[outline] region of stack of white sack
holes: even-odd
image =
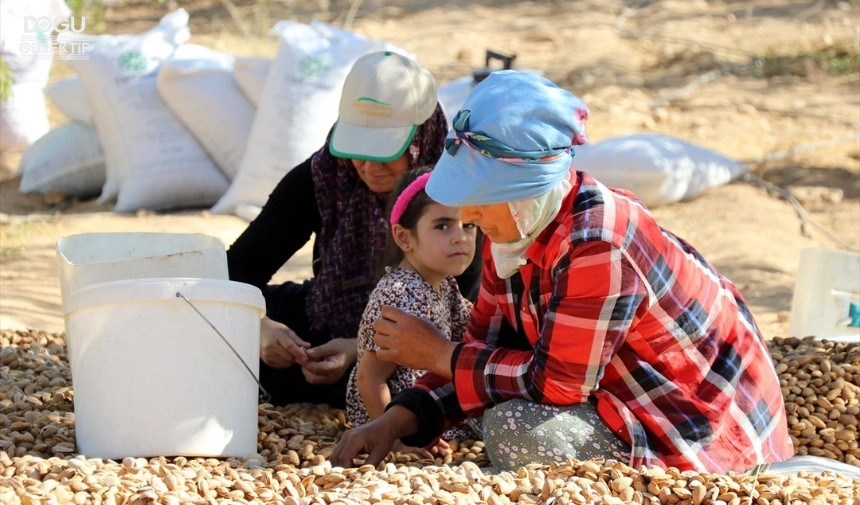
[[[72,12],[63,0],[0,1],[0,60],[3,64],[4,76],[11,84],[8,88],[9,94],[0,98],[0,151],[24,151],[50,129],[46,111],[44,89],[48,81],[55,50],[52,39],[55,26],[63,26]]]
[[[368,39],[321,22],[313,22],[307,25],[289,21],[279,21],[271,32],[279,37],[278,55],[271,63],[259,98],[257,111],[245,151],[236,176],[227,192],[211,209],[216,213],[235,213],[245,208],[262,206],[273,189],[285,174],[320,148],[337,117],[339,100],[343,83],[354,61],[366,53],[383,50],[391,50],[412,57],[411,53],[386,42]]]
[[[272,59],[234,56],[189,43],[188,13],[181,8],[165,16],[156,27],[137,35],[85,36],[90,48],[86,58],[67,61],[75,74],[49,84],[45,93],[69,121],[45,133],[24,152],[19,169],[21,192],[56,193],[79,199],[98,197],[97,204],[112,203],[115,212],[166,211],[187,208],[210,208],[214,212],[253,216],[279,179],[319,148],[336,118],[340,89],[351,64],[364,53],[385,49],[413,55],[389,43],[371,40],[317,21],[308,25],[281,20],[271,32],[279,38],[278,54]],[[306,65],[309,60],[319,62],[311,68]]]

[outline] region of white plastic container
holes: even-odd
[[[73,385],[77,451],[85,456],[119,460],[125,457],[181,456],[210,457],[244,457],[257,451],[257,433],[260,320],[265,311],[265,303],[260,289],[247,284],[224,280],[183,278],[153,278],[99,283],[76,291],[69,296],[65,313]]]
[[[852,342],[860,342],[860,275],[860,252],[839,250],[821,247],[812,247],[801,250],[797,279],[794,290],[789,323],[789,332],[791,336],[800,337],[813,336],[819,339],[825,339]]]
[[[225,245],[217,238],[203,234],[179,233],[87,233],[64,237],[57,241],[60,286],[63,306],[65,307],[70,293],[94,283],[128,279],[163,277],[188,277],[195,278],[228,279],[228,272]]]
[[[438,92],[438,98],[445,113],[449,130],[452,126],[453,119],[462,106],[474,87],[483,80],[492,72],[496,70],[510,70],[517,55],[506,55],[495,51],[487,50],[485,57],[485,66],[474,70],[472,74],[455,79],[439,87]],[[499,62],[500,67],[490,65],[494,60]]]

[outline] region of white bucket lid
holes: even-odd
[[[173,277],[169,278],[154,278],[128,279],[91,284],[71,293],[64,309],[65,316],[77,310],[95,306],[134,302],[171,301],[177,299],[179,293],[191,301],[217,302],[247,305],[258,310],[262,316],[265,312],[265,300],[259,288],[250,284],[221,279]]]

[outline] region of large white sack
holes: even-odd
[[[229,182],[189,131],[169,109],[158,93],[156,79],[164,61],[171,57],[177,48],[189,38],[188,13],[183,9],[178,9],[163,17],[156,27],[137,35],[106,35],[91,37],[89,60],[75,60],[70,62],[81,80],[93,111],[93,121],[100,138],[106,165],[106,181],[97,203],[103,203],[116,199],[114,210],[118,212],[131,212],[142,208],[156,210],[209,206],[219,198],[229,186]]]
[[[93,126],[92,113],[92,109],[89,105],[85,90],[77,75],[71,75],[50,83],[45,87],[45,94],[64,116],[73,121],[79,121]]]
[[[321,147],[329,130],[337,118],[341,89],[346,76],[355,60],[369,52],[381,50],[394,50],[412,56],[401,49],[385,42],[368,39],[321,22],[306,24],[280,20],[271,31],[279,37],[279,49],[270,69],[239,171],[229,189],[211,209],[214,213],[232,213],[239,204],[263,205],[270,193],[287,172],[306,159]]]
[[[36,192],[43,195],[56,192],[65,193],[69,196],[83,199],[98,196],[105,181],[105,163],[98,134],[87,124],[80,122],[72,122],[54,128],[31,145],[22,156],[19,170],[22,175],[19,187],[21,193]]]
[[[663,134],[644,133],[611,138],[591,145],[576,146],[573,168],[589,173],[605,185],[633,191],[647,206],[652,207],[690,199],[710,188],[725,184],[743,175],[746,171],[746,165],[712,150]]]
[[[255,57],[237,57],[234,66],[234,77],[239,87],[249,100],[253,103],[258,108],[265,85],[267,77],[273,61],[271,58]]]
[[[158,75],[157,86],[162,99],[199,142],[225,176],[231,181],[238,171],[255,116],[255,107],[239,88],[233,76],[234,57],[199,45],[185,44],[178,49],[174,55],[164,63]]]
[[[16,83],[11,86],[11,94],[9,98],[0,103],[0,151],[24,151],[39,138],[49,130],[50,126],[46,113],[44,92],[43,88],[32,83]]]
[[[15,82],[11,87],[11,95],[0,103],[0,151],[11,150],[23,151],[48,131],[50,127],[45,106],[44,88],[47,83],[53,59],[52,28],[70,16],[71,11],[63,0],[31,0],[23,1],[5,0],[0,3],[0,57],[12,73]],[[40,30],[47,29],[48,34]]]

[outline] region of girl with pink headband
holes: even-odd
[[[383,264],[384,273],[371,294],[359,325],[357,364],[349,377],[346,400],[347,414],[354,427],[361,425],[380,416],[393,396],[411,387],[425,371],[412,369],[379,359],[376,354],[374,322],[378,319],[384,306],[393,306],[431,321],[449,340],[460,341],[466,328],[472,304],[460,294],[455,276],[462,274],[472,261],[476,246],[476,229],[473,223],[461,223],[459,208],[441,205],[428,197],[424,189],[431,173],[428,168],[418,168],[406,173],[390,196],[388,212],[391,228],[387,243],[387,253]],[[450,429],[428,449],[400,447],[395,449],[428,457],[445,454],[449,449],[446,439],[464,440],[478,437],[463,424]]]

